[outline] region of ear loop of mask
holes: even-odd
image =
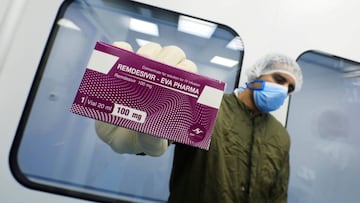
[[[255,80],[251,82],[247,82],[246,84],[246,88],[254,90],[263,90],[265,86],[265,81],[263,80]]]

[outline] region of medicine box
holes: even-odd
[[[133,130],[166,139],[207,150],[209,149],[212,132],[225,87],[224,82],[170,66],[103,42],[97,42],[88,63],[71,108],[71,112]]]

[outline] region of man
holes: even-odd
[[[299,65],[287,56],[276,54],[266,56],[258,61],[248,72],[248,82],[244,88],[236,89],[233,93],[224,95],[218,114],[210,146],[208,151],[177,143],[175,148],[173,166],[170,181],[170,194],[168,202],[195,203],[256,202],[262,203],[267,202],[281,203],[286,202],[289,174],[289,159],[290,137],[282,124],[269,113],[279,108],[290,93],[300,90],[302,83],[302,74]],[[121,128],[112,127],[108,124],[97,122],[96,127],[99,137],[109,144],[114,150],[120,153],[143,153],[154,156],[159,156],[165,151],[169,141]]]
[[[251,70],[246,88],[238,89],[232,94],[224,95],[219,111],[209,151],[204,151],[178,144],[175,149],[174,161],[170,185],[170,195],[169,202],[273,202],[277,203],[286,202],[289,173],[289,156],[290,138],[285,128],[268,112],[278,109],[283,103],[288,94],[295,90],[300,90],[302,77],[300,69],[296,63],[285,56],[277,55],[269,55],[259,61]]]

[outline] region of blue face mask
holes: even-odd
[[[264,112],[268,112],[273,111],[279,108],[284,102],[287,96],[287,92],[288,92],[287,88],[281,85],[275,83],[267,82],[266,82],[262,80],[256,80],[254,81],[246,84],[247,88],[254,90],[254,101],[256,106],[260,111]]]

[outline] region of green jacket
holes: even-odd
[[[173,164],[173,168],[170,181],[170,194],[168,202],[173,203],[234,203],[265,203],[270,202],[279,203],[286,202],[288,185],[289,171],[289,158],[290,138],[285,128],[272,115],[267,113],[254,117],[249,109],[241,102],[236,98],[235,94],[224,94],[222,102],[219,111],[213,134],[209,151],[180,144],[176,144]]]

